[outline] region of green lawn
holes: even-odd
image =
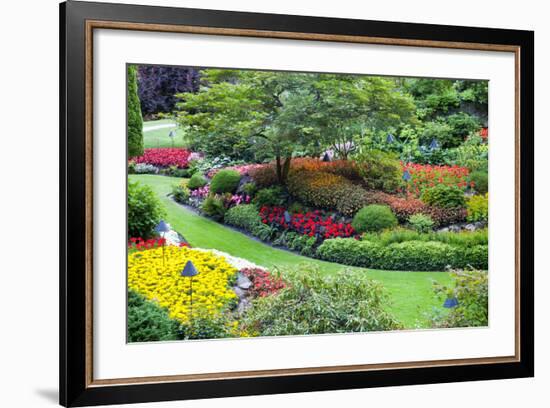
[[[426,321],[424,314],[431,311],[435,307],[441,308],[441,301],[434,297],[431,281],[435,280],[441,283],[447,283],[451,280],[446,272],[407,272],[374,270],[346,267],[339,264],[321,261],[305,257],[286,251],[271,247],[213,221],[198,215],[176,203],[167,196],[170,192],[173,184],[179,183],[183,179],[153,175],[129,175],[129,180],[138,181],[151,187],[158,195],[166,207],[167,215],[166,220],[176,230],[186,238],[192,246],[196,247],[217,249],[269,268],[277,267],[283,270],[287,267],[294,267],[301,263],[308,262],[314,264],[325,274],[333,274],[340,270],[345,269],[365,275],[382,283],[390,295],[391,299],[391,310],[395,315],[407,328],[426,327]]]
[[[163,120],[150,121],[144,122],[143,128],[144,142],[144,147],[147,148],[170,147],[183,147],[183,132],[181,129],[174,127],[165,127],[154,129],[156,127],[170,125],[175,125],[174,121],[170,119],[161,119]],[[168,136],[171,130],[176,130],[176,135],[174,138],[173,145],[169,136]]]

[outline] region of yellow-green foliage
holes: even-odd
[[[488,192],[484,195],[477,195],[473,196],[468,200],[467,205],[467,220],[472,222],[483,221],[488,221]]]

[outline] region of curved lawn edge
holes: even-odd
[[[180,183],[182,179],[157,175],[128,175],[129,181],[138,181],[149,186],[158,195],[165,207],[167,213],[166,220],[172,227],[186,238],[193,247],[219,250],[274,270],[284,270],[306,263],[315,264],[323,274],[332,275],[342,270],[353,271],[378,281],[387,289],[392,304],[390,309],[407,328],[417,328],[416,321],[420,321],[420,328],[428,327],[425,314],[431,312],[433,308],[441,308],[441,300],[436,298],[433,291],[433,280],[445,285],[451,281],[448,272],[424,272],[375,270],[338,264],[306,257],[293,252],[273,247],[224,225],[199,215],[172,200],[168,195],[171,191],[172,185]]]

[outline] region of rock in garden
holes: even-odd
[[[248,289],[251,287],[252,283],[248,278],[240,273],[239,273],[237,277],[237,279],[236,286],[237,286],[242,289]]]
[[[243,299],[246,295],[247,292],[243,289],[237,286],[235,286],[234,285],[233,290],[237,296],[241,299]]]

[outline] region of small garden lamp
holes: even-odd
[[[172,147],[174,147],[174,146],[175,131],[174,130],[170,130],[169,134],[168,135],[171,140]]]
[[[285,223],[290,224],[291,220],[291,216],[289,212],[287,211],[284,212],[284,217]]]
[[[193,310],[192,312],[193,306],[192,296],[193,294],[193,288],[192,284],[194,275],[195,277],[199,273],[194,265],[191,260],[188,260],[184,268],[181,273],[181,276],[190,278],[190,312],[189,314],[190,322],[192,322],[193,314]]]
[[[395,140],[394,136],[390,133],[387,136],[386,141],[388,144],[392,144]]]
[[[438,142],[434,137],[431,142],[429,147],[431,150],[435,150],[435,149],[439,148],[439,146]]]
[[[410,181],[410,180],[412,177],[408,169],[405,169],[403,173],[402,179],[407,182]]]
[[[170,226],[163,220],[161,220],[155,228],[155,230],[161,237],[163,239],[162,244],[163,268],[165,265],[165,252],[164,248],[165,234],[170,231]]]

